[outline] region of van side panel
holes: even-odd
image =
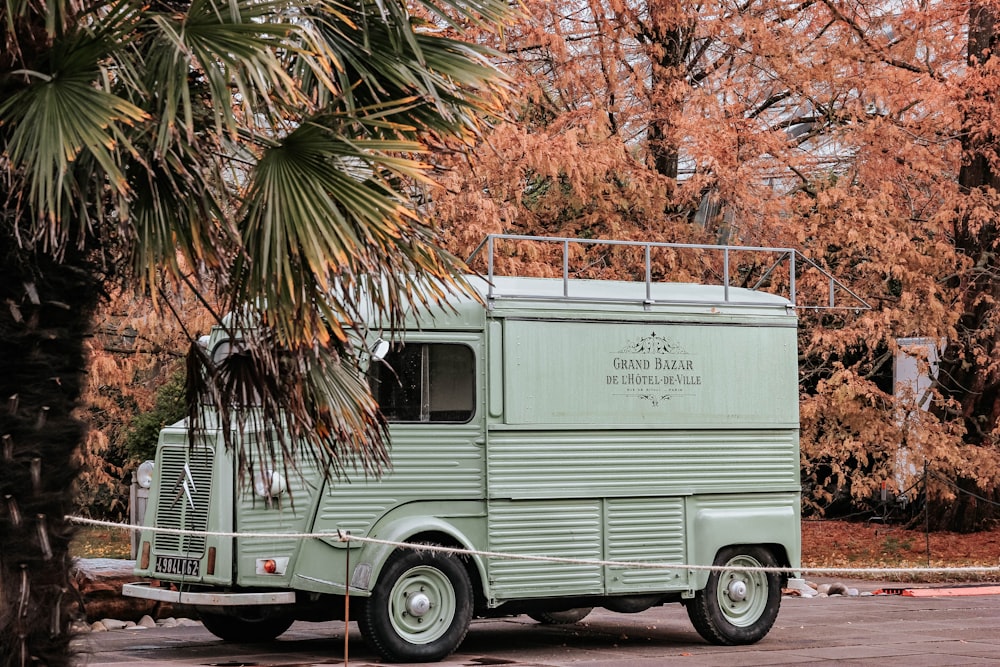
[[[476,423],[460,425],[435,426],[426,424],[408,425],[393,425],[392,455],[393,465],[380,479],[357,478],[333,481],[321,500],[314,528],[315,532],[334,532],[339,529],[361,536],[367,535],[370,528],[391,509],[408,503],[427,499],[459,501],[482,498],[484,486],[483,457],[481,444],[482,430]]]
[[[717,316],[712,319],[665,321],[639,314],[643,322],[585,318],[493,314],[488,350],[503,355],[503,413],[491,413],[486,449],[489,551],[551,556],[582,562],[561,563],[489,559],[490,597],[495,601],[535,597],[630,594],[691,590],[703,587],[707,572],[670,567],[688,564],[711,564],[718,549],[731,544],[777,544],[793,566],[798,566],[799,459],[795,317],[775,308],[770,315]],[[597,561],[648,563],[656,568],[604,566]]]
[[[672,564],[681,565],[686,563],[685,512],[683,498],[641,498],[609,499],[605,501],[605,560],[618,562],[656,564],[656,569],[643,569],[624,566],[609,566],[605,568],[606,594],[634,593],[638,594],[684,588],[687,584],[687,570],[664,567]]]
[[[797,428],[798,420],[796,333],[794,317],[785,316],[768,318],[721,318],[711,324],[677,321],[622,322],[573,319],[522,319],[507,317],[504,321],[504,423],[510,425],[588,426],[630,428],[654,425],[663,428]]]
[[[794,429],[776,430],[569,430],[548,431],[496,429],[490,432],[488,451],[488,492],[490,498],[529,499],[585,497],[624,497],[799,490],[798,432]]]
[[[792,567],[799,567],[801,554],[800,517],[801,496],[797,492],[780,494],[736,494],[695,496],[687,499],[689,550],[689,562],[704,565],[711,564],[717,551],[724,546],[743,544],[778,544],[784,551],[785,561]],[[708,571],[695,572],[695,588],[703,587],[708,578]],[[780,562],[782,554],[776,554]]]
[[[686,558],[684,503],[682,498],[616,498],[598,499],[511,501],[492,501],[488,505],[491,551],[527,556],[546,556],[567,560],[562,562],[494,558],[489,560],[488,567],[493,597],[500,601],[514,598],[641,593],[687,589],[687,571],[669,566],[685,564]],[[626,566],[605,566],[602,561],[653,564],[656,568],[638,568]]]
[[[603,569],[598,563],[603,558],[603,504],[600,499],[584,499],[523,502],[493,501],[488,503],[490,551],[525,556],[544,556],[592,562],[588,563],[569,563],[493,558],[487,563],[492,597],[499,601],[525,597],[546,597],[564,595],[598,595],[603,593]]]

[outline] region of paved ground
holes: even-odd
[[[807,599],[785,597],[774,629],[760,644],[747,647],[716,647],[705,644],[693,630],[681,605],[669,605],[630,616],[597,610],[580,624],[569,626],[542,626],[525,617],[475,622],[459,652],[440,664],[455,667],[502,665],[517,667],[649,667],[678,664],[692,667],[776,665],[834,662],[841,665],[922,666],[1000,664],[1000,595],[948,597],[904,597],[896,595]],[[297,623],[277,641],[255,646],[233,646],[216,639],[201,627],[128,630],[90,634],[80,639],[80,664],[89,667],[118,667],[135,664],[145,667],[306,667],[347,664],[362,667],[383,663],[365,646],[352,623],[349,627],[346,661],[343,623]],[[868,582],[849,582],[865,591],[877,590],[881,585]]]

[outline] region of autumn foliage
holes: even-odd
[[[776,0],[693,2],[685,0],[525,0],[521,15],[498,36],[469,25],[463,37],[491,45],[509,80],[507,111],[467,153],[442,150],[433,156],[439,184],[422,203],[451,252],[466,258],[489,232],[796,248],[835,275],[871,305],[869,310],[802,310],[800,331],[802,466],[805,513],[840,515],[869,509],[884,484],[913,503],[927,490],[936,526],[970,531],[993,519],[1000,489],[1000,377],[997,238],[1000,59],[995,56],[997,1]],[[931,402],[894,382],[893,367],[904,338],[921,338],[941,347]],[[110,398],[99,389],[106,374],[135,378],[143,373],[126,356],[98,348],[91,392],[101,401],[144,408],[152,398],[139,382],[132,398]],[[701,254],[691,259],[665,254],[653,259],[655,279],[697,281],[718,278],[718,265]],[[572,257],[577,276],[634,276],[635,257],[620,251],[597,250]],[[552,256],[529,246],[509,244],[498,258],[498,272],[553,274]],[[823,304],[822,285],[804,282],[800,302]],[[762,267],[749,263],[734,267],[734,279],[759,278]],[[161,364],[174,352],[160,342],[147,364]],[[91,452],[106,445],[92,437]],[[932,359],[917,360],[929,372]]]
[[[997,314],[998,108],[995,102],[1000,72],[995,52],[997,3],[837,0],[692,3],[685,0],[527,0],[522,18],[491,43],[511,80],[509,110],[466,158],[440,159],[441,187],[428,203],[451,250],[465,257],[488,232],[799,248],[872,304],[870,311],[802,311],[800,332],[803,476],[806,512],[844,513],[865,508],[886,481],[894,493],[920,496],[924,460],[932,474],[927,485],[936,523],[967,531],[992,517],[1000,481]],[[942,357],[929,411],[915,408],[921,398],[893,384],[893,364],[902,337],[939,342]],[[503,269],[537,273],[550,259],[515,246],[499,259]],[[579,261],[580,271],[625,271],[611,252]],[[662,279],[698,280],[698,268],[663,262]]]
[[[154,410],[160,395],[171,386],[171,377],[183,372],[184,360],[192,337],[208,332],[213,320],[208,308],[188,290],[179,285],[158,300],[114,290],[99,308],[96,328],[88,338],[89,370],[79,417],[88,425],[86,438],[79,452],[81,471],[76,481],[75,495],[78,511],[89,516],[122,520],[128,517],[128,488],[135,465],[151,455],[156,443],[155,436],[139,432],[138,426],[143,419],[157,414]],[[181,416],[186,413],[182,393],[178,402]],[[164,303],[164,296],[169,296],[172,310]]]

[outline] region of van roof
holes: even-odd
[[[785,307],[793,305],[790,300],[782,296],[760,291],[728,286],[687,283],[637,282],[614,280],[603,280],[494,276],[492,284],[484,277],[472,278],[472,284],[487,302],[502,299],[560,301],[684,304],[703,305],[736,305]]]
[[[797,315],[791,301],[781,296],[742,288],[684,283],[652,283],[605,280],[494,276],[492,283],[482,276],[465,276],[474,294],[451,292],[440,305],[410,312],[409,327],[424,328],[480,329],[488,317],[551,317],[577,319],[643,319],[660,315],[681,320],[721,322],[733,317],[740,321],[760,317],[796,321]]]

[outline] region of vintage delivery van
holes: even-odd
[[[271,491],[292,495],[295,502],[264,502],[236,484],[233,455],[210,430],[191,447],[185,422],[164,429],[160,436],[136,572],[152,581],[127,585],[125,594],[197,606],[208,629],[225,640],[270,640],[296,620],[344,619],[346,608],[368,642],[390,661],[437,661],[459,647],[474,617],[526,614],[543,623],[575,622],[595,606],[629,614],[673,601],[685,605],[695,629],[707,641],[720,644],[755,643],[767,634],[778,613],[782,586],[800,564],[800,516],[796,312],[788,297],[724,285],[658,283],[648,279],[634,282],[494,276],[491,254],[487,275],[471,278],[481,298],[455,297],[447,307],[411,320],[369,372],[373,389],[390,424],[392,469],[379,479],[324,480],[304,459],[301,475],[273,472]],[[212,349],[228,343],[220,328],[212,333]],[[339,540],[337,531],[377,541]]]

